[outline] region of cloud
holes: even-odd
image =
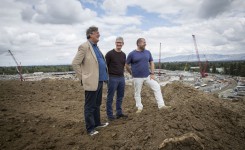
[[[119,26],[130,25],[140,25],[141,23],[141,17],[139,16],[134,16],[130,17],[126,16],[105,16],[101,18],[101,22],[104,22],[102,23],[107,24],[111,26],[112,25],[117,25],[115,26],[121,25]]]
[[[100,40],[98,44],[103,54],[115,47],[115,38],[118,36],[123,36],[125,43],[122,50],[127,54],[136,48],[136,40],[140,37],[146,38],[147,45],[147,49],[151,50],[154,58],[158,58],[159,54],[159,44],[162,43],[162,57],[166,57],[185,54],[195,54],[193,40],[191,35],[195,33],[200,53],[206,54],[213,53],[222,54],[243,53],[245,48],[245,41],[244,37],[245,33],[245,9],[245,0],[219,0],[215,1],[207,0],[184,0],[180,1],[166,0],[162,1],[142,0],[132,0],[128,1],[118,0],[104,0],[100,1],[92,0],[7,0],[1,2],[0,11],[0,66],[5,65],[15,65],[8,54],[6,50],[11,49],[15,55],[22,63],[22,65],[59,64],[70,64],[77,51],[78,46],[87,40],[85,34],[87,28],[92,25],[98,26],[101,34]]]
[[[7,24],[5,23],[9,24],[13,24],[17,23],[21,20],[20,13],[20,9],[24,8],[22,7],[24,6],[20,3],[17,3],[12,0],[7,0],[9,1],[1,1],[0,12],[1,22],[0,20],[0,25]]]
[[[71,42],[77,39],[77,38],[75,34],[70,34],[61,33],[57,34],[54,38],[54,43],[57,44],[66,44]]]
[[[213,18],[226,11],[231,7],[232,0],[214,0],[216,1],[210,0],[203,0],[201,4],[199,10],[199,16],[202,18]]]
[[[125,15],[127,8],[128,5],[127,2],[120,0],[105,0],[102,5],[102,7],[106,12],[106,14],[111,15]]]
[[[97,13],[87,8],[83,8],[79,1],[71,0],[73,1],[67,0],[61,0],[63,1],[57,0],[48,1],[50,0],[44,0],[39,2],[39,3],[32,6],[28,6],[28,8],[22,10],[22,18],[29,21],[31,20],[39,23],[46,24],[48,23],[53,24],[68,24],[81,23],[90,20],[95,17],[96,17]]]
[[[16,36],[13,42],[14,45],[20,45],[29,44],[27,45],[31,44],[30,45],[34,44],[38,44],[38,43],[40,40],[40,38],[38,34],[36,33],[30,32],[26,32],[28,33],[23,33]]]
[[[239,19],[234,20],[230,20],[230,23],[233,23],[233,26],[229,26],[231,27],[225,29],[223,33],[223,34],[227,39],[229,41],[238,41],[236,42],[242,41],[244,40],[245,30],[244,31],[245,23],[245,18],[239,21]]]

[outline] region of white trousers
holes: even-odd
[[[136,103],[136,107],[139,109],[143,109],[143,106],[141,100],[141,93],[142,87],[144,83],[147,85],[153,90],[156,101],[158,105],[158,109],[159,108],[163,106],[165,106],[163,99],[163,98],[160,85],[159,86],[158,82],[152,79],[151,80],[149,75],[147,78],[133,78],[134,85],[134,89],[135,91],[134,96]]]

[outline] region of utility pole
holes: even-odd
[[[161,65],[161,42],[160,44],[159,57],[159,65],[158,63],[159,67],[158,65],[159,71],[159,78],[161,75],[161,71],[160,73]]]
[[[20,80],[23,81],[24,79],[22,75],[22,69],[21,64],[20,66],[14,56],[10,50],[8,50],[8,51],[12,57],[16,64],[17,65],[16,68],[17,71],[20,76]]]

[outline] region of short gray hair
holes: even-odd
[[[98,27],[94,26],[90,26],[86,31],[86,36],[88,40],[90,38],[90,34],[92,34],[94,32],[98,31]]]
[[[116,41],[119,40],[123,42],[124,42],[123,38],[122,37],[118,37],[117,36]]]

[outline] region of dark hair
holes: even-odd
[[[138,44],[145,38],[138,38],[136,42],[136,43],[138,47]]]
[[[88,40],[90,38],[90,34],[91,34],[96,31],[98,31],[98,27],[94,26],[90,26],[87,30],[86,32],[86,36]]]

